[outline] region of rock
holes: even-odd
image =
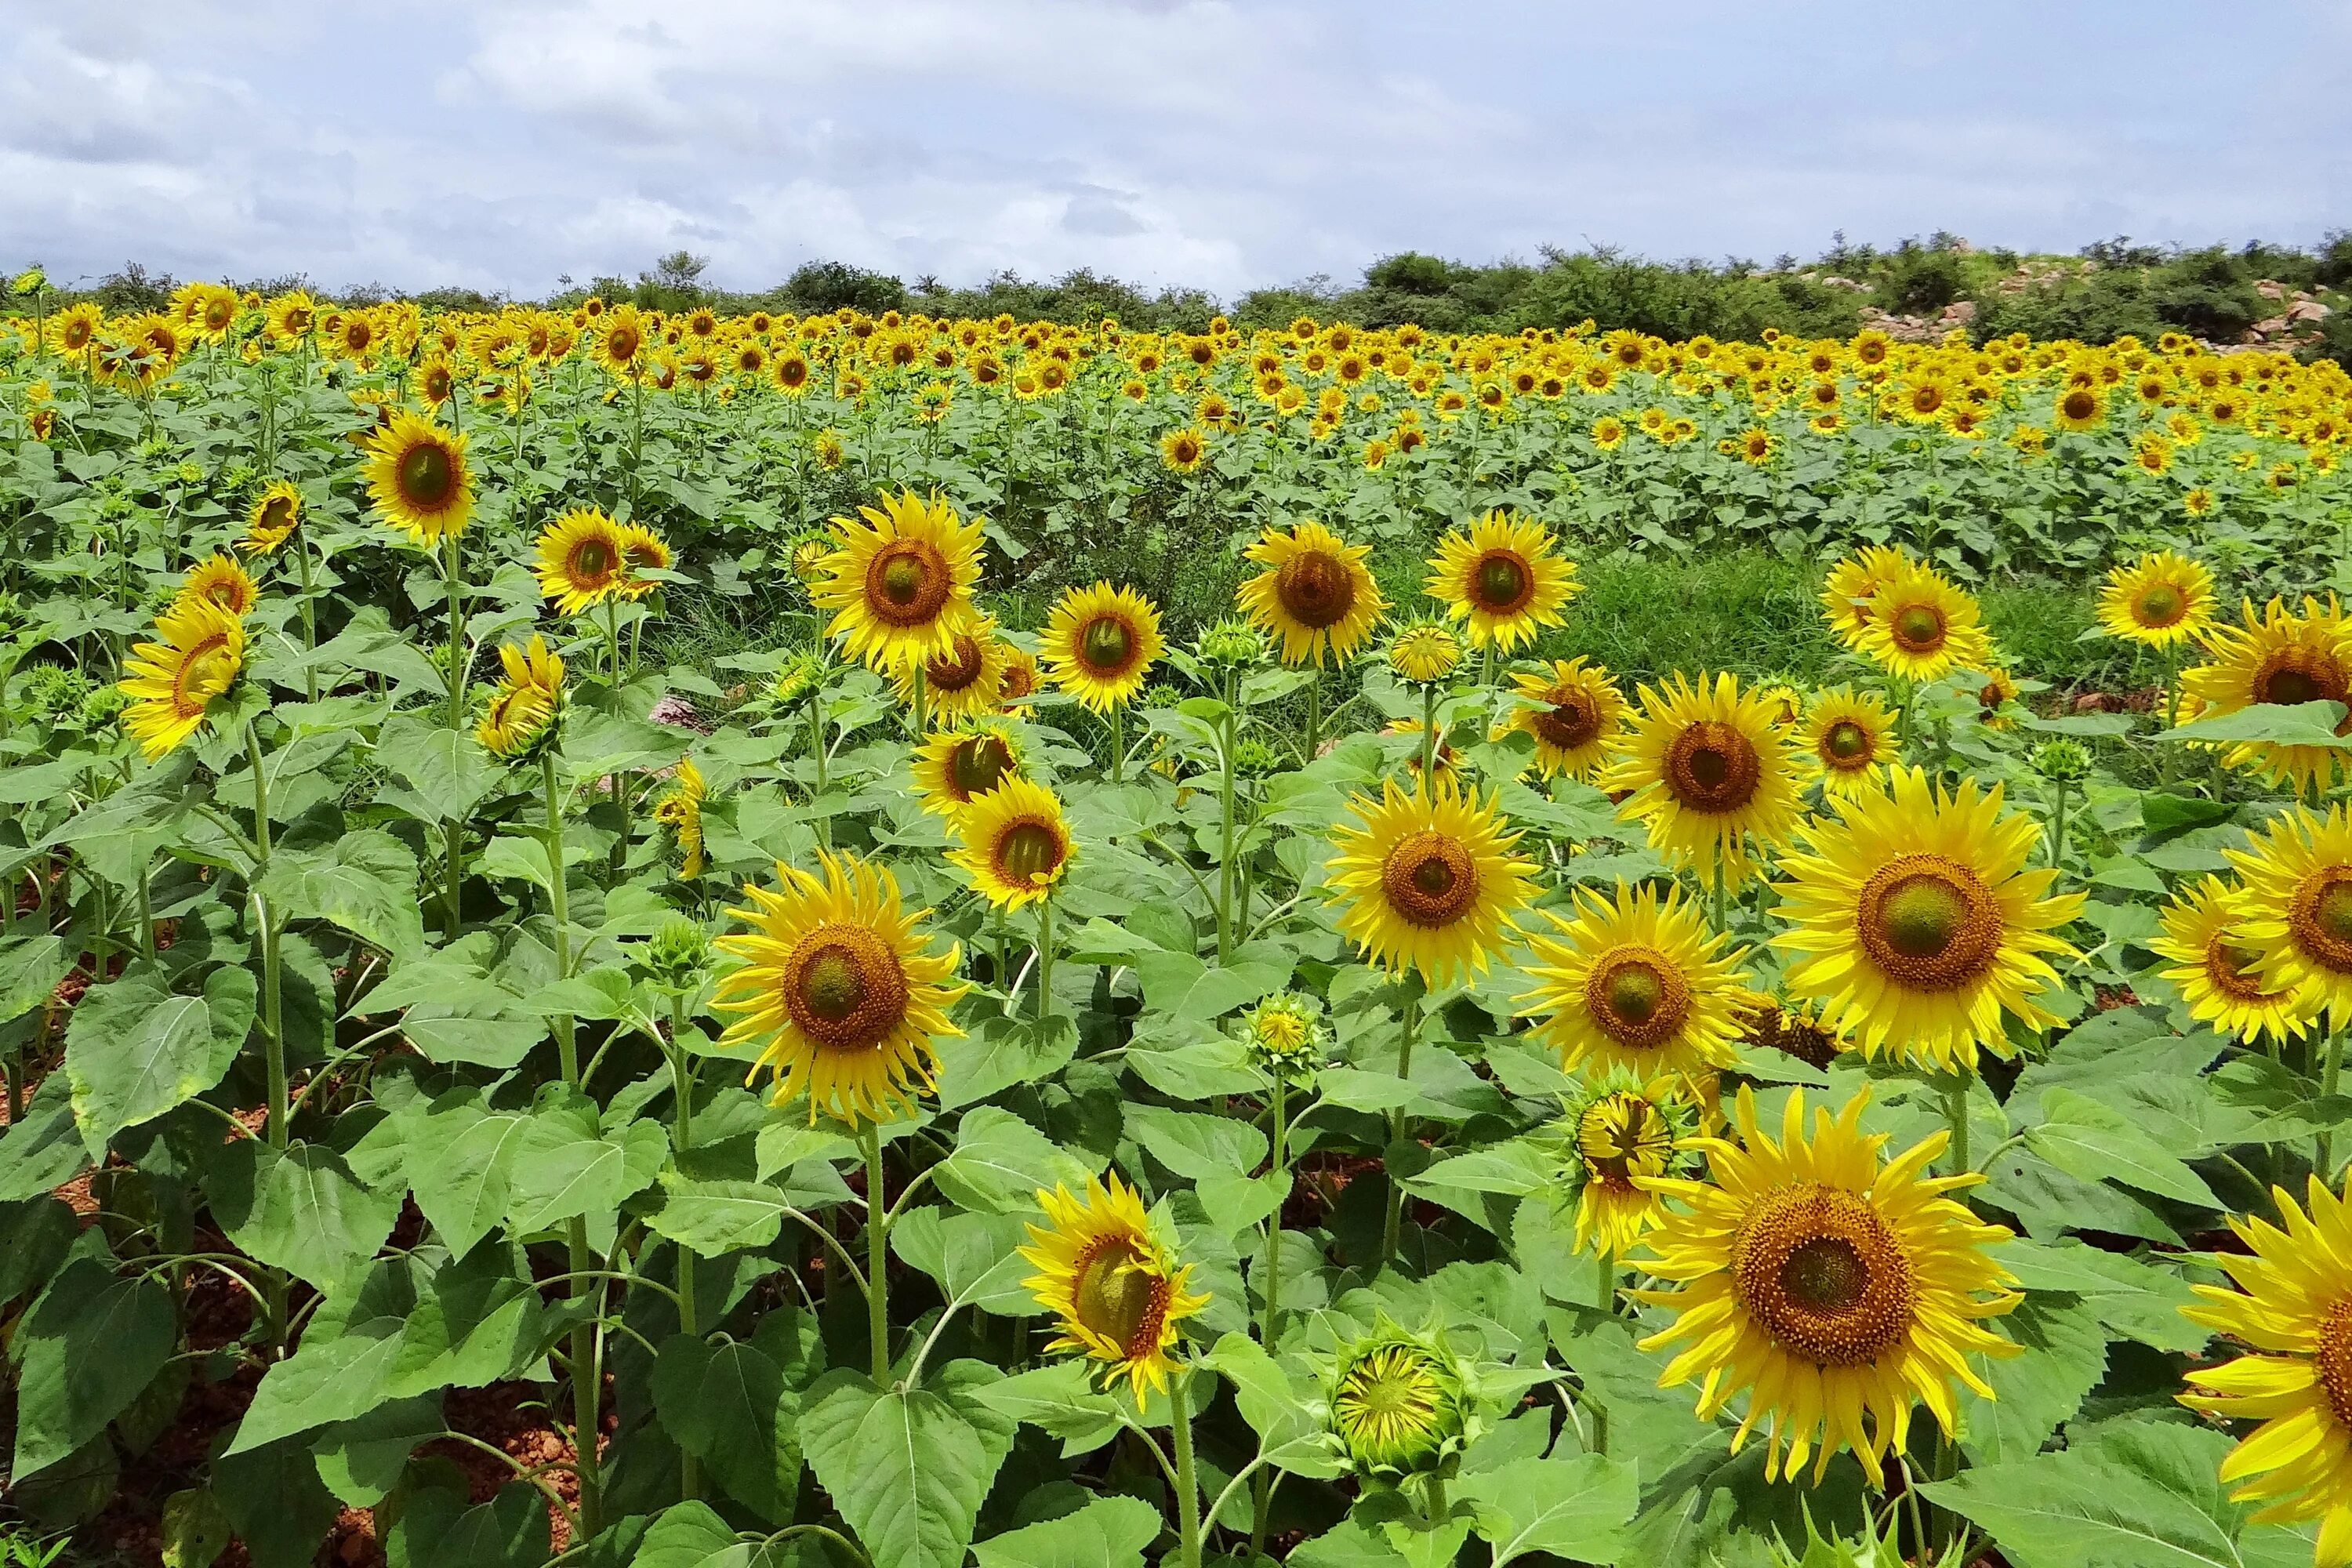
[[[2291,321],[2317,321],[2325,319],[2333,313],[2330,307],[2316,300],[2306,298],[2298,301],[2287,313],[2287,319]]]
[[[666,693],[653,707],[647,717],[655,723],[708,733],[709,727],[690,700],[676,693]]]
[[[1953,302],[1945,307],[1938,321],[1946,324],[1966,324],[1973,321],[1978,314],[1978,306],[1974,300],[1963,299]]]
[[[2286,291],[2284,286],[2273,280],[2263,279],[2255,283],[2254,288],[2257,293],[2266,299],[2276,300],[2284,299]]]

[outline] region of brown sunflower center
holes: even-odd
[[[1155,1350],[1171,1294],[1169,1283],[1133,1242],[1115,1236],[1096,1241],[1079,1259],[1073,1291],[1074,1314],[1082,1326],[1118,1346],[1122,1354],[1134,1359]]]
[[[2169,584],[2157,584],[2143,592],[2136,605],[2137,618],[2141,626],[2153,629],[2171,626],[2181,619],[2187,609],[2186,599],[2177,588]]]
[[[969,634],[958,634],[949,653],[933,656],[926,661],[925,671],[929,683],[935,691],[945,693],[961,692],[979,679],[984,669],[984,653],[979,639]]]
[[[210,700],[225,692],[236,675],[236,664],[224,635],[213,635],[201,641],[190,649],[181,663],[173,683],[173,704],[175,711],[183,716],[201,713]]]
[[[1822,737],[1821,753],[1824,761],[1834,766],[1852,768],[1865,764],[1872,760],[1873,748],[1868,731],[1855,721],[1846,719],[1837,721],[1829,727]]]
[[[2290,938],[2306,959],[2336,974],[2352,974],[2352,867],[2334,866],[2305,879],[2291,898],[2289,912]]]
[[[1469,583],[1471,596],[1477,608],[1495,616],[1509,615],[1522,608],[1534,595],[1535,576],[1528,562],[1514,551],[1496,550],[1486,552],[1475,565]]]
[[[574,582],[598,586],[614,572],[616,557],[609,543],[602,538],[591,537],[579,542],[573,546],[567,563],[567,574]]]
[[[1117,616],[1102,616],[1091,620],[1083,629],[1076,645],[1082,661],[1094,673],[1108,676],[1124,672],[1132,657],[1136,640],[1126,620]]]
[[[2077,389],[2067,393],[2062,401],[2061,406],[2065,417],[2074,420],[2087,420],[2096,412],[2096,398],[2087,390]]]
[[[1062,837],[1048,825],[1034,821],[1019,821],[1000,834],[995,862],[1000,874],[1008,882],[1026,888],[1041,878],[1050,878],[1061,863],[1065,853]]]
[[[1284,562],[1276,573],[1276,594],[1286,613],[1301,625],[1318,631],[1343,621],[1353,607],[1357,593],[1354,581],[1345,563],[1327,552],[1307,549]]]
[[[1620,948],[1594,966],[1586,982],[1584,1000],[1591,1020],[1617,1044],[1635,1049],[1654,1049],[1676,1037],[1691,1016],[1691,996],[1678,967],[1664,954],[1648,948]]]
[[[1009,747],[1000,736],[985,734],[960,741],[950,755],[947,773],[954,792],[966,800],[993,789],[1012,772],[1013,760]]]
[[[1822,1367],[1872,1364],[1900,1342],[1915,1321],[1916,1301],[1912,1266],[1900,1243],[1872,1204],[1861,1195],[1816,1184],[1783,1188],[1764,1197],[1745,1215],[1732,1242],[1733,1286],[1742,1305],[1782,1349]]]
[[[2338,1423],[2352,1426],[2352,1296],[2336,1300],[2325,1314],[2317,1334],[2315,1365],[2322,1389]]]
[[[946,561],[935,547],[921,539],[895,539],[876,552],[866,566],[865,599],[867,610],[877,618],[896,627],[928,625],[946,604],[951,584]]]
[[[1899,984],[1916,990],[1952,991],[1980,978],[1999,954],[2003,927],[1999,906],[1976,873],[1955,860],[1930,852],[1900,856],[1874,872],[1862,889],[1857,907],[1857,931],[1861,943],[1877,967]]]
[[[2208,944],[2206,954],[2206,975],[2217,990],[2238,1001],[2253,1001],[2267,994],[2259,978],[2259,956],[2218,936]]]
[[[2251,687],[2255,702],[2265,704],[2294,705],[2319,700],[2347,701],[2347,688],[2352,688],[2344,668],[2334,658],[2320,651],[2292,646],[2273,652],[2258,669]]]
[[[1947,637],[1946,622],[1940,611],[1929,605],[1916,604],[1905,606],[1896,612],[1890,623],[1890,632],[1895,641],[1907,653],[1917,655],[1932,653],[1941,647]]]
[[[1599,706],[1588,693],[1568,687],[1555,687],[1546,695],[1551,706],[1534,710],[1530,721],[1536,735],[1548,743],[1563,751],[1572,750],[1589,743],[1596,737],[1601,725]]]
[[[607,338],[608,354],[616,361],[625,362],[634,358],[641,346],[641,338],[634,328],[623,326],[614,328]]]
[[[1438,831],[1425,829],[1405,836],[1390,852],[1383,865],[1382,884],[1387,902],[1394,912],[1412,925],[1432,929],[1446,927],[1461,918],[1475,904],[1479,885],[1478,870],[1466,847],[1458,839]]]
[[[292,528],[294,522],[293,501],[284,495],[268,498],[262,505],[257,521],[259,527],[275,531]]]
[[[448,501],[456,487],[456,470],[449,451],[436,442],[417,444],[401,457],[397,468],[398,487],[404,500],[413,506],[436,509]]]
[[[878,933],[864,926],[827,921],[800,938],[784,964],[784,1005],[794,1025],[825,1047],[841,1050],[872,1049],[887,1040],[906,1019],[910,990],[898,954]]]
[[[1663,779],[1668,792],[1681,806],[1706,813],[1730,812],[1745,806],[1755,795],[1761,779],[1762,760],[1752,742],[1734,726],[1714,720],[1703,720],[1686,726],[1668,746],[1664,761]]]

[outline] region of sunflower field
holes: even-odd
[[[0,326],[0,1045],[1,1524],[81,1563],[859,1568],[1629,1564],[1629,1568],[2284,1568],[2352,1563],[2352,1089],[2338,1083],[2352,1010],[2352,383],[2337,366],[2193,342],[1670,342],[1591,329],[1471,338],[1299,321],[1279,331],[577,308],[446,316],[191,285],[162,313],[113,319],[24,278]],[[1614,671],[1572,648],[1603,563],[1739,550],[1807,566],[1832,668],[1799,683],[1773,647],[1727,647],[1700,667]],[[2002,650],[1986,595],[2026,577],[2081,597],[2137,689],[2084,703]]]

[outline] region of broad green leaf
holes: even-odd
[[[1300,1438],[1316,1436],[1315,1424],[1307,1416],[1306,1406],[1312,1391],[1300,1385],[1261,1345],[1245,1334],[1227,1333],[1202,1359],[1202,1366],[1224,1377],[1233,1384],[1236,1405],[1265,1449],[1278,1449]],[[1311,1460],[1291,1468],[1309,1475],[1336,1473],[1336,1465],[1328,1469]]]
[[[1016,1084],[1046,1081],[1070,1063],[1079,1042],[1076,1019],[1059,1012],[1042,1022],[1030,1016],[985,1016],[954,1049],[944,1053],[940,1094],[940,1107],[950,1110],[986,1100]]]
[[[2054,1087],[2042,1092],[2043,1121],[2026,1131],[2027,1145],[2061,1170],[2085,1181],[2112,1180],[2129,1187],[2208,1208],[2221,1208],[2220,1200],[2195,1172],[2143,1131],[2132,1120],[2110,1106],[2069,1089]]]
[[[411,712],[388,719],[383,726],[375,755],[406,785],[416,802],[426,808],[434,821],[461,821],[499,781],[505,770],[467,734],[443,724],[432,723]]]
[[[44,932],[13,937],[0,946],[0,1023],[7,1022],[46,1003],[61,982],[74,970],[76,961],[62,935]]]
[[[296,1142],[283,1152],[248,1138],[228,1145],[214,1165],[213,1212],[233,1242],[253,1258],[329,1291],[368,1264],[387,1237],[401,1205],[398,1193],[372,1190],[360,1183],[341,1155],[323,1145]]]
[[[1552,1189],[1559,1181],[1559,1159],[1526,1139],[1519,1139],[1438,1161],[1405,1181],[1407,1190],[1450,1189],[1521,1197]]]
[[[453,1254],[463,1256],[497,1226],[510,1203],[512,1169],[530,1119],[525,1112],[485,1109],[478,1090],[453,1090],[430,1102],[406,1103],[370,1132],[352,1152],[355,1173],[381,1187],[404,1180],[414,1192],[420,1210]]]
[[[2023,1348],[2022,1355],[1985,1358],[1978,1366],[1997,1397],[1989,1401],[1969,1391],[1962,1391],[1966,1447],[1979,1465],[2031,1458],[2075,1411],[2105,1373],[2107,1334],[2093,1305],[2048,1297],[2030,1297],[2000,1321],[2003,1336]]]
[[[766,1247],[779,1237],[786,1215],[795,1207],[782,1188],[766,1183],[734,1180],[697,1181],[665,1173],[660,1184],[658,1202],[643,1211],[649,1229],[707,1258]]]
[[[1065,1186],[1081,1194],[1099,1167],[1063,1150],[1012,1111],[984,1105],[966,1113],[958,1129],[954,1151],[933,1170],[940,1191],[961,1207],[982,1213],[1027,1213],[1035,1211],[1038,1191]]]
[[[1475,1506],[1477,1531],[1493,1545],[1493,1568],[1540,1552],[1591,1564],[1616,1563],[1623,1543],[1624,1530],[1638,1510],[1639,1493],[1634,1468],[1594,1453],[1569,1458],[1522,1458],[1496,1468],[1463,1475],[1457,1481],[1457,1494]]]
[[[936,1208],[920,1208],[904,1213],[891,1227],[891,1246],[898,1257],[938,1280],[952,1306],[971,1305],[1003,1316],[1034,1316],[1043,1312],[1022,1281],[1036,1271],[1017,1251],[1026,1238],[1026,1225],[1013,1216],[980,1214],[949,1214]]]
[[[2352,739],[2337,732],[2347,715],[2344,703],[2323,700],[2296,704],[2257,703],[2226,713],[2199,719],[2159,733],[2158,740],[2176,744],[2257,742],[2331,749],[2352,749]]]
[[[872,1558],[898,1568],[960,1568],[971,1543],[979,1509],[1013,1442],[1015,1422],[974,1394],[1001,1377],[992,1367],[961,1360],[941,1368],[923,1388],[878,1390],[862,1373],[831,1373],[808,1393],[800,1435],[809,1465]]]
[[[1064,1441],[1064,1456],[1074,1456],[1097,1448],[1116,1436],[1122,1424],[1122,1406],[1113,1396],[1097,1391],[1084,1361],[1061,1360],[988,1384],[977,1391],[976,1398],[1009,1420],[1033,1426]]]
[[[664,1342],[652,1373],[651,1391],[662,1425],[682,1450],[700,1459],[712,1479],[733,1499],[774,1527],[791,1521],[802,1458],[796,1430],[801,1397],[787,1383],[784,1368],[757,1342],[720,1338],[718,1343],[679,1333]],[[790,1334],[790,1307],[762,1323],[761,1335],[768,1336],[768,1323],[782,1320],[782,1332]]]
[[[320,1477],[310,1451],[290,1439],[259,1449],[222,1456],[213,1468],[212,1489],[222,1503],[256,1568],[309,1568],[341,1508]]]
[[[0,1202],[16,1202],[44,1195],[91,1165],[90,1154],[79,1135],[73,1110],[68,1074],[60,1071],[46,1077],[26,1106],[25,1119],[0,1132]]]
[[[1125,1128],[1160,1163],[1178,1173],[1197,1180],[1208,1176],[1245,1174],[1255,1171],[1268,1156],[1266,1135],[1249,1123],[1226,1117],[1179,1110],[1153,1105],[1135,1104],[1126,1108]]]
[[[667,1130],[658,1122],[635,1120],[612,1133],[601,1129],[593,1107],[545,1095],[523,1125],[510,1173],[509,1225],[517,1235],[531,1235],[576,1215],[615,1212],[624,1201],[654,1182],[669,1150]]]
[[[201,995],[175,995],[162,967],[142,963],[111,984],[92,988],[76,1008],[67,1032],[66,1074],[72,1086],[74,1112],[85,1143],[94,1156],[102,1158],[113,1136],[125,1129],[150,1121],[212,1088],[226,1075],[253,1025],[257,985],[254,974],[240,968],[219,967],[205,977]]]
[[[406,846],[382,829],[363,829],[341,836],[326,847],[313,850],[278,847],[258,881],[259,889],[280,917],[323,919],[369,943],[397,956],[415,952],[425,946],[415,858]]]
[[[19,1481],[70,1456],[132,1403],[163,1369],[177,1341],[177,1317],[171,1291],[161,1280],[142,1274],[120,1277],[101,1257],[77,1256],[54,1278],[16,1328],[7,1349],[16,1370],[16,1426],[12,1474]]]
[[[162,1535],[161,1553],[165,1568],[207,1568],[229,1547],[235,1529],[227,1512],[209,1489],[194,1489],[173,1493],[164,1503],[161,1517]]]
[[[535,1488],[509,1484],[500,1488],[487,1502],[469,1507],[458,1492],[436,1489],[410,1496],[394,1517],[384,1545],[388,1568],[539,1568],[548,1561],[551,1526],[544,1499]]]
[[[1161,1533],[1163,1522],[1159,1510],[1132,1497],[1113,1496],[1096,1499],[1076,1511],[1053,1520],[1008,1531],[975,1544],[971,1550],[979,1568],[1141,1568],[1144,1550]]]

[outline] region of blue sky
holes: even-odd
[[[1818,255],[1835,230],[1881,243],[1948,227],[1983,246],[2066,250],[2121,233],[2149,242],[2309,241],[2352,222],[2352,0],[1923,5],[1685,0],[1669,5],[1141,0],[379,0],[362,7],[283,0],[6,0],[0,15],[0,267],[37,257],[68,281],[138,258],[185,277],[307,273],[321,284],[463,285],[540,296],[562,275],[632,274],[677,247],[710,256],[713,282],[763,288],[814,256],[968,283],[1004,267],[1044,277],[1083,264],[1149,285],[1196,284],[1225,296],[1321,272],[1349,282],[1370,258],[1411,247],[1472,261],[1602,243],[1655,257]]]

